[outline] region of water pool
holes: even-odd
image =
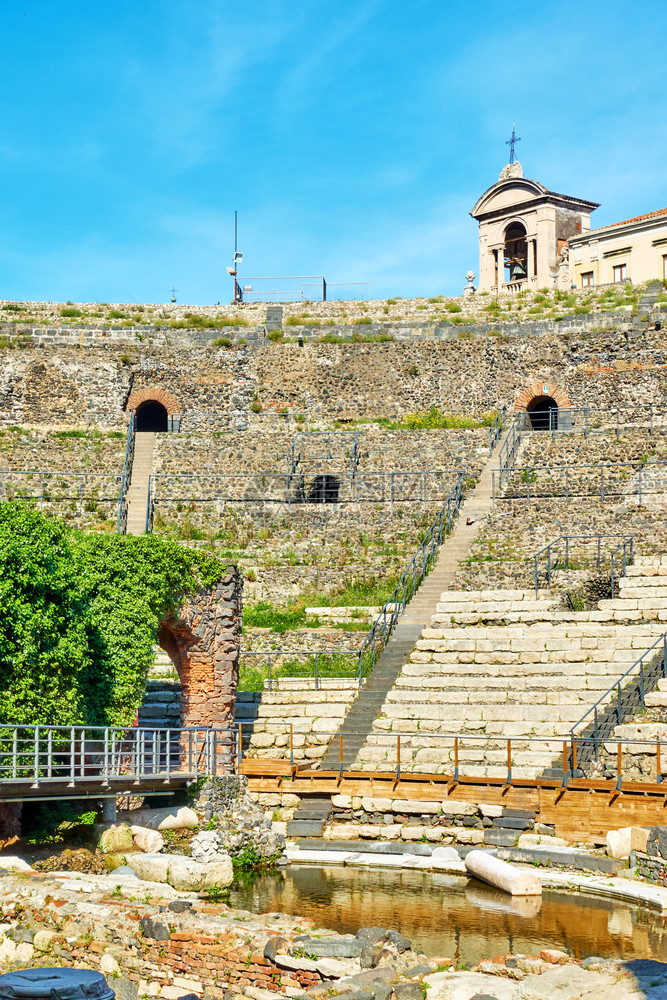
[[[514,898],[466,878],[415,871],[298,866],[235,883],[231,888],[230,905],[257,913],[276,911],[309,918],[319,926],[353,934],[361,926],[386,926],[411,937],[414,947],[430,956],[447,957],[470,966],[497,954],[516,953],[535,954],[546,947],[563,949],[579,959],[592,955],[629,959],[651,957],[667,962],[667,917],[648,909],[600,897],[547,889],[541,898]]]

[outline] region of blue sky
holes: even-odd
[[[667,206],[667,31],[663,3],[647,0],[630,6],[617,0],[527,5],[441,0],[244,0],[189,0],[6,0],[0,7],[3,56],[0,65],[0,298],[164,302],[174,284],[179,302],[229,302],[234,209],[238,209],[244,274],[323,274],[331,281],[370,280],[372,297],[459,294],[468,268],[478,271],[476,225],[467,213],[507,161],[506,140],[516,120],[523,171],[554,190],[602,202],[592,221],[596,226]]]

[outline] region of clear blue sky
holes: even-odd
[[[2,298],[119,301],[166,301],[173,283],[182,302],[230,301],[231,287],[224,269],[233,251],[233,212],[238,209],[244,274],[323,274],[330,280],[371,280],[372,297],[459,294],[468,268],[478,271],[476,223],[467,215],[479,194],[495,181],[508,156],[504,142],[516,121],[522,141],[517,148],[525,173],[555,190],[603,203],[592,219],[597,226],[667,205],[667,33],[664,0],[630,4],[616,0],[531,5],[443,0],[249,0],[236,4],[229,0],[6,0],[0,7],[2,58],[0,62],[0,294]]]

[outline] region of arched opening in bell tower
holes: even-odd
[[[508,227],[505,233],[504,258],[504,275],[502,280],[507,283],[525,280],[528,275],[528,254],[527,235],[525,226],[519,222],[513,222]]]

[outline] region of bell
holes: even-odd
[[[512,267],[512,280],[524,278],[527,276],[527,272],[523,262],[519,261],[515,261]]]

